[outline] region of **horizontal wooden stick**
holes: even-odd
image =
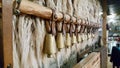
[[[38,4],[36,4],[32,2],[26,0],[22,0],[19,7],[20,12],[27,14],[34,15],[42,18],[49,19],[51,18],[52,14],[52,10],[50,8],[44,7]]]
[[[33,15],[46,19],[52,19],[52,15],[53,13],[52,9],[45,7],[40,5],[26,0],[22,0],[19,7],[20,12],[27,14]],[[58,21],[61,21],[59,20],[63,19],[63,14],[60,12],[55,12],[54,18]]]
[[[52,9],[45,7],[40,5],[26,0],[22,0],[19,7],[20,12],[27,14],[33,15],[46,19],[52,19],[52,14],[54,14],[54,19],[55,17],[56,21],[61,21],[62,20],[64,16],[63,17],[63,13],[59,12],[55,12],[55,14],[53,10],[52,12]],[[70,21],[70,16],[66,14],[65,13],[66,17],[65,15],[66,19],[65,18],[66,22]]]

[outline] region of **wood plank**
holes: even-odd
[[[96,68],[94,67],[96,66],[99,66],[99,67],[96,67],[97,68],[100,68],[100,58],[100,53],[98,52],[93,52],[84,59],[74,66],[73,68]]]
[[[4,59],[4,68],[8,68],[7,67],[10,63],[12,65],[13,64],[13,60],[12,49],[12,0],[2,0],[2,32],[3,40],[2,38],[3,42],[3,46],[2,44],[3,48],[3,52],[4,54],[3,53]],[[12,68],[11,66],[10,68]]]
[[[90,52],[91,47],[88,48],[80,53],[79,57],[81,58],[86,54]]]
[[[94,52],[92,53],[84,59],[82,60],[77,64],[72,68],[82,68],[93,56],[97,53]]]

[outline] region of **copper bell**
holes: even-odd
[[[82,42],[81,41],[81,37],[80,34],[78,34],[77,39],[78,43]]]
[[[66,36],[66,42],[65,43],[66,47],[70,47],[71,45],[71,38],[69,33],[67,33]]]
[[[63,34],[62,33],[59,33],[58,32],[57,37],[56,41],[58,50],[60,50],[65,47],[64,45],[64,41]]]
[[[81,38],[83,42],[85,39],[85,37],[83,33],[82,35],[82,38]]]
[[[90,38],[92,38],[92,33],[90,33]]]
[[[90,33],[88,33],[88,39],[90,39]]]
[[[92,38],[94,38],[95,37],[93,33],[92,34]]]
[[[72,34],[72,45],[76,44],[77,42],[77,40],[75,34]]]
[[[46,34],[45,41],[45,52],[50,59],[56,52],[56,46],[55,37],[51,34]]]
[[[87,40],[87,34],[85,34],[85,40]]]
[[[84,42],[86,39],[86,34],[84,34]]]

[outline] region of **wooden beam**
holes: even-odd
[[[2,41],[3,45],[2,43],[3,49],[4,63],[4,68],[8,68],[8,67],[12,68],[13,62],[13,58],[12,49],[13,51],[12,44],[12,13],[13,15],[12,8],[12,0],[2,0],[2,35],[3,39],[2,37],[3,43]]]
[[[52,17],[53,12],[54,14],[53,10],[47,7],[42,6],[38,4],[34,3],[30,1],[24,0],[22,0],[19,7],[20,12],[27,14],[33,15],[46,19],[51,19]],[[61,20],[63,18],[63,14],[60,12],[56,12],[55,17],[57,20]]]
[[[107,0],[103,0],[103,7],[104,5],[103,10],[103,17],[102,30],[103,30],[102,35],[103,44],[106,48],[107,43],[107,39],[105,38],[107,38],[106,33],[107,29],[106,31],[107,18]]]
[[[101,68],[107,68],[107,60],[108,62],[107,56],[108,58],[107,53],[107,31],[106,27],[107,21],[107,0],[102,0],[103,4],[103,17],[102,30],[102,34],[103,32],[102,36],[103,46],[106,50],[105,49],[104,54],[100,55],[104,58],[100,58],[103,60],[100,60],[104,62],[101,62],[102,64]]]

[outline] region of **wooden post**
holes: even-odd
[[[103,32],[102,36],[103,44],[106,48],[107,44],[107,40],[106,37],[107,39],[106,34],[106,28],[107,16],[107,7],[106,0],[103,0],[103,21],[102,28]]]
[[[102,0],[103,6],[103,17],[102,30],[102,34],[103,32],[102,36],[103,46],[105,50],[103,52],[105,53],[101,56],[103,57],[102,62],[103,60],[102,67],[100,68],[107,68],[107,60],[108,62],[107,57],[107,38],[106,31],[107,17],[107,0]]]
[[[12,8],[12,0],[2,0],[2,40],[3,54],[4,59],[3,57],[3,59],[4,63],[3,61],[4,65],[4,68],[12,68],[13,64],[13,58],[12,49],[13,51],[12,44],[12,13],[13,15]]]

